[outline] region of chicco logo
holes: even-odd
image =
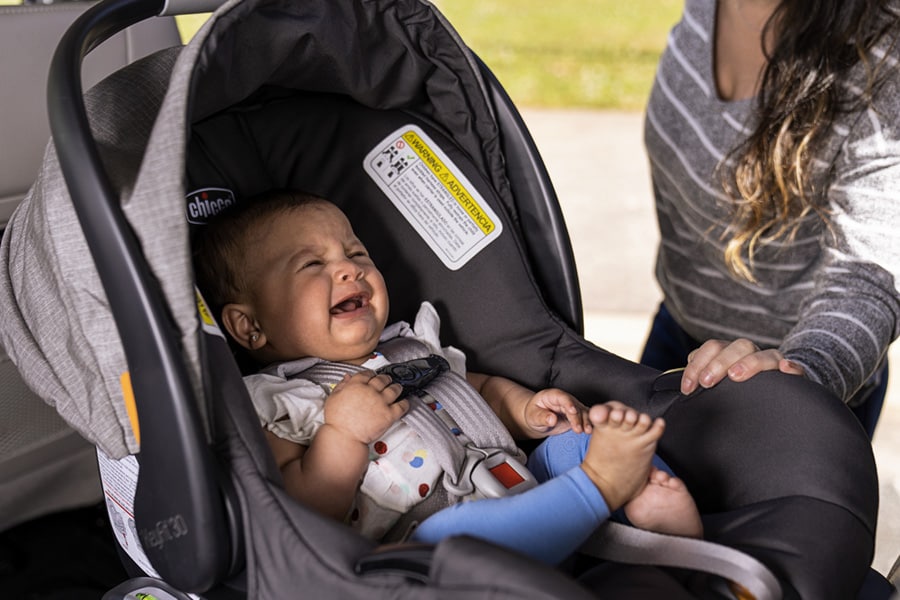
[[[193,224],[206,224],[209,220],[217,214],[235,203],[235,198],[232,191],[224,188],[203,188],[190,192],[187,196],[186,216],[188,221]]]

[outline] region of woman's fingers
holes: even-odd
[[[776,349],[760,350],[752,341],[742,338],[730,342],[719,340],[709,340],[689,355],[689,361],[682,377],[681,391],[685,394],[691,393],[699,387],[709,388],[723,380],[726,376],[735,381],[743,381],[765,370],[777,370],[782,368],[783,355]],[[802,374],[802,370],[791,362],[787,369],[793,368],[792,373]]]

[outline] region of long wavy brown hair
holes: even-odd
[[[783,0],[763,28],[761,43],[769,34],[774,41],[761,81],[757,101],[758,125],[746,141],[730,152],[723,175],[726,190],[735,201],[733,218],[726,232],[725,262],[733,274],[754,282],[753,257],[762,239],[791,241],[804,217],[815,211],[827,222],[827,207],[818,202],[811,178],[811,165],[816,147],[840,113],[859,109],[867,104],[888,70],[886,60],[874,60],[870,51],[877,42],[885,41],[893,47],[900,32],[900,17],[893,0]],[[867,82],[863,94],[853,97],[841,84],[850,70],[864,64]]]

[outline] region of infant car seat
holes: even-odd
[[[774,372],[682,397],[677,374],[663,374],[613,355],[583,340],[577,279],[565,227],[544,167],[514,107],[490,74],[433,6],[421,0],[234,0],[222,6],[185,49],[163,52],[119,71],[82,97],[73,61],[100,42],[103,35],[162,11],[157,2],[109,0],[62,41],[51,78],[50,113],[57,153],[49,153],[38,185],[14,218],[1,247],[0,293],[13,309],[0,330],[31,385],[97,447],[124,559],[140,578],[107,595],[121,599],[138,585],[183,599],[185,590],[211,598],[282,598],[313,589],[316,597],[432,597],[464,594],[516,598],[562,597],[719,598],[740,594],[701,572],[576,559],[563,572],[471,538],[450,538],[436,545],[381,548],[293,501],[285,492],[241,380],[241,373],[213,319],[198,308],[190,261],[189,218],[272,187],[302,188],[331,198],[345,210],[383,271],[393,297],[391,318],[410,320],[420,300],[431,299],[444,319],[443,338],[466,351],[471,369],[506,375],[530,387],[561,386],[588,404],[618,399],[668,419],[660,453],[689,486],[703,512],[707,539],[755,558],[775,575],[783,597],[816,599],[856,597],[872,561],[878,488],[871,449],[863,431],[840,401],[806,380]],[[416,149],[385,165],[398,141]],[[394,176],[415,163],[419,179],[400,181]],[[59,318],[45,319],[49,305]]]

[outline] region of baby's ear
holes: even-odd
[[[248,350],[255,350],[265,345],[265,337],[252,315],[252,310],[248,305],[231,303],[224,306],[222,310],[222,323],[233,339]]]

